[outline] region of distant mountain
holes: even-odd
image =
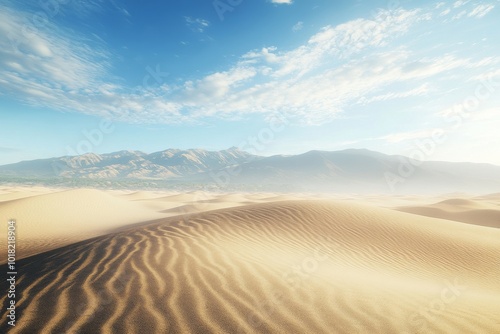
[[[268,157],[257,156],[235,148],[220,151],[209,151],[198,149],[183,150],[171,149],[150,154],[137,151],[123,151],[106,154],[88,154],[77,156],[28,161],[8,165],[0,166],[0,176],[106,180],[115,179],[124,180],[128,179],[169,180],[180,182],[210,185],[217,189],[256,189],[298,191],[326,191],[358,193],[406,193],[451,192],[462,191],[487,193],[500,191],[500,166],[488,164],[439,162],[412,162],[406,157],[395,155],[389,155],[362,149],[352,149],[332,152],[324,151],[311,151],[303,154],[289,156],[279,155]]]
[[[224,151],[208,151],[199,149],[185,150],[171,149],[150,154],[138,151],[122,151],[106,154],[97,154],[91,153],[78,156],[68,156],[57,158],[35,160],[0,166],[0,175],[34,177],[54,177],[99,179],[112,178],[145,178],[162,179],[186,177],[196,174],[239,164],[256,157],[235,147]]]
[[[488,164],[441,162],[412,162],[407,157],[395,155],[388,155],[364,149],[349,149],[341,151],[330,152],[326,151],[311,151],[300,155],[288,156],[279,155],[255,160],[240,165],[236,174],[231,167],[216,173],[210,173],[210,178],[222,185],[229,182],[235,184],[246,184],[287,185],[292,186],[294,190],[312,190],[342,192],[377,193],[416,193],[465,191],[476,192],[496,192],[500,190],[500,166]]]

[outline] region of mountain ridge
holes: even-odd
[[[338,151],[327,151],[313,150],[297,155],[275,155],[266,157],[252,154],[233,147],[222,151],[210,151],[202,149],[168,149],[148,154],[141,151],[125,150],[103,154],[89,153],[83,155],[25,161],[0,167],[0,176],[60,178],[67,179],[110,179],[167,180],[190,183],[214,184],[219,188],[224,188],[230,185],[267,185],[281,189],[285,186],[294,190],[312,190],[348,192],[422,192],[431,189],[448,192],[469,190],[473,192],[498,192],[500,188],[500,167],[491,164],[432,161],[413,162],[407,157],[396,155],[389,155],[365,149],[349,149]]]

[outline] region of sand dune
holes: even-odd
[[[496,196],[485,196],[474,199],[470,199],[456,198],[444,200],[434,204],[422,206],[407,206],[399,207],[398,210],[419,215],[444,219],[489,227],[500,228],[500,205],[494,201]]]
[[[16,199],[26,198],[38,195],[45,194],[53,192],[58,190],[42,187],[33,187],[29,188],[23,187],[5,187],[0,189],[0,202],[8,201]]]
[[[476,197],[476,199],[481,200],[489,200],[497,202],[497,204],[500,204],[500,193],[493,193],[495,194],[490,194]]]
[[[500,288],[499,284],[500,230],[436,219],[358,204],[327,201],[292,201],[261,204],[202,213],[184,219],[172,218],[74,244],[19,261],[18,325],[9,333],[344,333],[499,333]],[[0,332],[5,330],[5,313],[1,314]]]
[[[230,208],[248,205],[249,204],[254,204],[251,202],[236,202],[218,201],[213,202],[200,202],[183,205],[161,211],[162,213],[166,213],[172,215],[177,215],[198,213],[203,212],[217,210],[226,208]]]
[[[236,207],[258,202],[266,202],[265,198],[277,198],[275,194],[263,194],[263,199],[251,199],[252,195],[242,194],[211,193],[199,191],[184,193],[161,191],[125,191],[111,190],[107,191],[86,189],[70,190],[53,189],[40,187],[27,188],[23,187],[7,187],[0,189],[0,220],[6,221],[12,218],[17,219],[20,234],[23,242],[18,245],[18,259],[115,231],[129,225],[146,222],[155,219],[195,213],[218,209]],[[0,247],[6,249],[6,238],[0,238]],[[1,258],[0,263],[4,263],[5,259]]]
[[[191,193],[186,193],[176,194],[165,196],[157,199],[157,200],[162,199],[171,202],[190,202],[202,200],[205,200],[209,198],[207,194],[208,193],[200,192],[189,192]]]
[[[156,192],[142,191],[135,191],[133,192],[124,194],[120,194],[121,197],[130,200],[138,200],[153,199],[161,196],[161,193]]]
[[[138,204],[116,198],[101,191],[86,189],[73,190],[62,191],[0,202],[0,221],[6,222],[13,217],[17,222],[17,231],[19,242],[17,246],[17,255],[19,259],[27,256],[93,237],[109,233],[116,229],[132,224],[165,217]],[[6,249],[6,238],[0,238],[0,249]],[[4,258],[0,259],[5,262]]]

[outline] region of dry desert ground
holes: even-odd
[[[7,249],[7,220],[16,219],[16,327],[7,325],[7,295],[2,291],[0,333],[347,333],[500,333],[500,194],[477,196],[455,194],[437,197],[409,196],[336,196],[301,194],[226,193],[131,191],[80,189],[51,189],[39,187],[2,187],[0,191],[1,250]],[[7,272],[6,257],[2,256],[2,271]]]

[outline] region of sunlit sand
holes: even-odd
[[[4,188],[0,196],[0,220],[16,218],[18,229],[18,269],[18,313],[20,320],[10,333],[362,333],[497,333],[500,325],[500,289],[499,284],[500,230],[484,223],[487,217],[498,217],[500,209],[498,196],[490,196],[425,202],[422,197],[388,198],[341,196],[336,197],[304,195],[149,192]],[[484,216],[484,209],[492,216]]]

